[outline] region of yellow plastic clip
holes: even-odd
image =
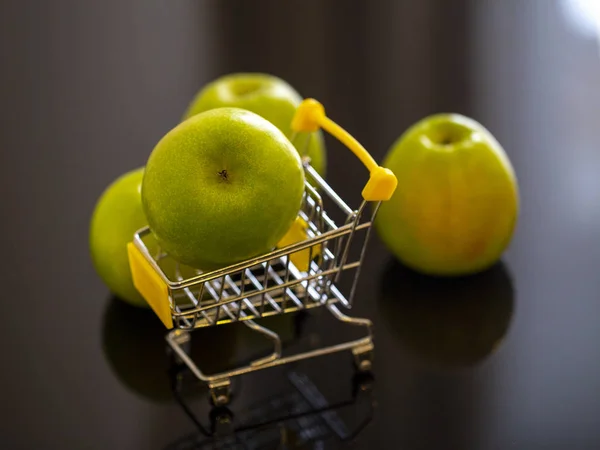
[[[128,253],[133,282],[136,288],[145,299],[166,327],[169,329],[173,328],[173,323],[170,306],[168,289],[167,285],[136,246],[131,241],[127,246]]]
[[[308,224],[301,218],[298,216],[286,234],[278,243],[277,247],[280,248],[300,242],[307,239],[307,232]],[[292,262],[300,271],[305,272],[309,269],[311,254],[311,248],[307,248],[302,250],[295,252],[290,255],[290,259]],[[320,255],[320,245],[316,245],[312,247],[312,256],[313,258]]]
[[[370,172],[370,178],[361,193],[365,201],[386,201],[391,198],[397,186],[397,180],[392,171],[386,168],[379,166],[363,146],[349,133],[326,116],[325,110],[322,104],[314,99],[305,99],[298,107],[291,124],[292,130],[296,132],[315,132],[321,127],[335,137],[352,151],[357,156]]]

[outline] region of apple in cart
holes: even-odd
[[[124,174],[111,183],[101,195],[96,204],[91,220],[89,234],[89,244],[91,257],[95,270],[110,290],[121,299],[133,305],[146,307],[149,306],[133,285],[126,246],[132,239],[135,232],[148,224],[143,211],[141,197],[141,187],[144,169],[139,168]]]
[[[517,180],[512,166],[504,150],[490,132],[473,119],[457,114],[437,114],[425,118],[412,126],[393,144],[383,164],[394,172],[398,180],[397,188],[391,199],[381,205],[375,224],[380,237],[394,255],[407,266],[427,274],[451,276],[469,274],[481,271],[494,264],[510,243],[517,220],[519,205]]]
[[[280,130],[269,121],[248,110],[226,107],[213,109],[193,116],[178,125],[164,136],[154,148],[147,162],[142,187],[142,204],[151,229],[161,247],[181,263],[204,270],[212,270],[252,258],[273,250],[295,220],[301,207],[305,182],[303,166],[295,148]]]
[[[297,107],[302,101],[302,97],[290,84],[278,77],[263,73],[234,73],[219,77],[208,84],[197,93],[185,113],[184,118],[188,118],[199,113],[218,107],[236,107],[249,110],[270,121],[282,131],[287,137],[291,137],[291,122]],[[322,132],[318,131],[308,136],[308,147],[304,137],[298,139],[295,143],[300,154],[306,153],[311,160],[311,164],[321,176],[325,176],[326,168],[326,151]]]

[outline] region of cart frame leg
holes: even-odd
[[[223,406],[231,402],[231,378],[259,370],[311,358],[349,350],[352,352],[357,370],[362,372],[371,371],[373,356],[373,347],[372,323],[369,319],[352,317],[341,312],[337,305],[332,303],[325,305],[335,318],[344,323],[365,328],[367,332],[365,337],[330,346],[283,357],[281,355],[281,340],[277,334],[251,320],[244,321],[247,326],[271,339],[274,344],[274,350],[272,354],[266,357],[256,360],[245,366],[220,373],[211,375],[204,374],[191,358],[186,350],[190,341],[190,336],[188,331],[176,329],[168,333],[166,339],[168,344],[175,354],[191,371],[199,380],[207,383],[211,393],[211,400],[217,406]]]

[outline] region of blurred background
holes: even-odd
[[[598,114],[600,64],[597,36],[599,2],[592,0],[508,0],[500,2],[472,0],[288,1],[133,0],[105,1],[3,1],[0,19],[2,126],[2,181],[4,210],[20,211],[6,218],[20,223],[3,223],[21,237],[35,236],[34,227],[69,227],[75,240],[82,238],[95,193],[122,172],[143,164],[156,141],[179,120],[194,93],[207,82],[227,72],[265,71],[285,78],[305,96],[320,98],[335,119],[352,132],[379,160],[406,127],[431,112],[452,111],[471,115],[488,127],[503,144],[521,177],[525,214],[541,214],[546,204],[528,202],[534,190],[548,192],[547,203],[569,199],[569,216],[582,220],[600,194],[590,157],[597,163],[595,118]],[[537,171],[543,169],[560,175],[528,189],[525,173]],[[65,209],[79,208],[81,215],[77,223],[61,223]],[[31,193],[28,206],[17,200],[16,192],[24,189]],[[54,167],[72,166],[56,183]],[[340,172],[330,171],[334,187]],[[543,157],[531,148],[545,148]],[[349,170],[361,170],[360,166],[349,163]],[[76,189],[82,183],[90,189]]]
[[[600,29],[600,2],[596,0],[213,0],[72,0],[34,1],[1,0],[0,11],[0,191],[2,248],[1,281],[28,301],[27,321],[3,321],[0,347],[12,363],[0,377],[3,387],[18,386],[6,393],[11,412],[1,426],[8,442],[18,442],[19,428],[34,420],[40,437],[27,437],[34,448],[43,448],[44,436],[52,435],[69,448],[81,448],[101,423],[108,429],[129,431],[104,437],[100,448],[153,448],[159,427],[149,430],[146,423],[168,423],[171,431],[183,428],[176,419],[166,422],[164,411],[116,397],[89,394],[92,383],[98,392],[111,391],[115,383],[91,348],[100,349],[99,320],[106,308],[103,287],[91,268],[86,247],[89,219],[99,193],[118,175],[144,164],[155,143],[177,123],[196,91],[212,79],[229,72],[256,71],[272,73],[286,79],[304,95],[320,99],[334,119],[353,133],[380,162],[392,143],[411,124],[429,114],[442,111],[459,112],[476,118],[498,138],[513,162],[520,184],[523,208],[518,231],[506,256],[520,300],[504,363],[516,370],[503,371],[502,364],[489,368],[495,374],[472,386],[468,376],[454,390],[444,391],[445,381],[437,384],[438,409],[429,416],[410,415],[410,409],[424,399],[410,396],[411,390],[429,386],[427,379],[404,379],[406,389],[388,400],[407,405],[401,414],[407,431],[402,442],[414,445],[427,430],[436,427],[452,448],[492,448],[491,443],[509,444],[519,438],[520,448],[532,449],[543,441],[562,449],[567,436],[580,436],[569,448],[600,441],[593,417],[600,417],[600,407],[590,399],[598,389],[599,362],[586,359],[587,371],[565,369],[553,376],[562,361],[579,361],[571,349],[590,349],[598,343],[597,306],[599,252],[588,252],[591,241],[600,242],[600,126],[600,54],[597,35]],[[363,168],[329,140],[329,179],[334,187],[353,177],[364,177]],[[565,399],[560,386],[581,386],[570,398],[579,406],[577,418],[559,411]],[[83,398],[78,407],[63,408],[65,395]],[[564,299],[576,297],[580,301],[578,309],[563,310]],[[544,326],[530,326],[526,319],[545,313]],[[480,402],[490,401],[485,418],[473,412]],[[378,280],[366,280],[362,293],[376,292]],[[380,382],[383,388],[401,383],[391,374]],[[81,364],[68,366],[63,360],[66,350]],[[19,304],[19,296],[6,298],[8,310]],[[476,437],[469,430],[479,416],[481,425]],[[506,398],[526,398],[518,409]],[[384,442],[376,427],[370,442]],[[458,406],[463,395],[472,399],[468,405]],[[112,416],[114,402],[120,404],[120,414]],[[52,370],[52,382],[39,374]],[[359,182],[348,193],[359,195]],[[18,401],[26,389],[28,402]],[[33,334],[53,338],[33,340]]]

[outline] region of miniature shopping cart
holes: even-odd
[[[349,317],[340,310],[351,308],[372,223],[381,202],[390,199],[398,182],[391,171],[377,165],[367,151],[349,134],[326,116],[323,106],[314,99],[306,99],[299,106],[292,122],[293,135],[291,140],[295,143],[322,128],[334,136],[354,152],[371,173],[362,193],[363,200],[358,209],[352,209],[319,175],[304,157],[306,181],[301,209],[293,226],[274,251],[212,272],[201,272],[179,264],[158,248],[148,227],[138,231],[128,246],[130,265],[135,286],[170,331],[167,335],[168,345],[197,378],[209,385],[213,402],[218,405],[229,403],[231,378],[250,372],[313,357],[349,350],[354,354],[357,370],[368,371],[371,367],[373,344],[370,319]],[[246,366],[213,375],[204,374],[186,351],[192,330],[200,327],[217,326],[238,321],[269,338],[275,347],[271,355],[254,361]],[[365,328],[365,337],[356,340],[283,357],[280,337],[253,320],[322,306],[327,308],[339,321]],[[342,275],[348,273],[353,276],[345,294],[339,282]],[[359,252],[353,252],[353,244],[358,243]],[[371,212],[367,221],[363,217],[367,210]],[[336,222],[335,215],[342,217]]]

